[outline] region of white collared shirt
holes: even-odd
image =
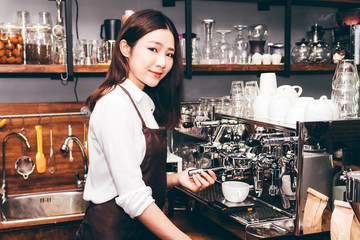
[[[151,188],[144,183],[140,166],[144,158],[146,149],[145,141],[145,137],[142,131],[142,123],[130,99],[118,85],[115,89],[98,100],[90,117],[88,138],[89,160],[89,171],[84,191],[84,199],[97,204],[103,203],[116,197],[116,202],[132,218],[139,216],[153,201]],[[151,98],[128,79],[122,85],[130,94],[144,120],[147,127],[152,128],[159,128],[153,114],[155,107]]]

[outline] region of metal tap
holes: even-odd
[[[3,212],[3,205],[7,199],[7,191],[6,176],[5,171],[6,173],[5,160],[5,153],[6,143],[8,139],[12,136],[17,136],[24,140],[28,149],[30,149],[30,145],[27,139],[23,134],[15,132],[12,132],[5,136],[4,141],[3,139],[2,150],[2,183],[0,192],[1,196],[0,210],[1,212],[1,219],[2,221],[6,221],[6,218]]]
[[[68,145],[70,141],[70,140],[74,140],[78,145],[80,149],[82,155],[84,167],[84,179],[82,180],[80,179],[79,174],[80,173],[76,172],[77,186],[78,188],[82,188],[86,185],[85,184],[88,172],[88,168],[87,166],[88,160],[85,151],[85,149],[79,138],[74,135],[71,135],[67,137],[64,142],[60,149],[60,151],[64,153],[68,153],[69,149]]]

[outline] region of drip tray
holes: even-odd
[[[249,195],[243,203],[232,205],[233,204],[228,204],[223,200],[223,196],[220,182],[215,182],[215,184],[199,192],[195,193],[181,186],[177,186],[176,188],[182,191],[200,201],[204,203],[209,207],[221,213],[226,213],[232,218],[244,225],[271,221],[286,220],[292,219],[291,215],[275,207],[270,207],[259,201],[256,198]]]

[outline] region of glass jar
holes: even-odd
[[[20,64],[24,62],[24,55],[23,50],[24,52],[23,38],[21,32],[21,28],[18,24],[7,23],[2,26],[1,30],[0,53],[0,64]]]
[[[266,25],[262,24],[257,24],[259,25],[252,25],[248,27],[248,38],[250,46],[250,52],[251,54],[258,53],[262,54],[265,52],[264,45],[265,47],[265,43],[268,37],[268,28]]]
[[[52,47],[51,30],[50,25],[46,24],[34,24],[27,27],[26,51],[27,61],[28,64],[52,64]]]
[[[306,63],[310,61],[311,49],[308,42],[303,38],[300,42],[296,42],[296,47],[295,45],[291,52],[291,59],[293,63]]]
[[[325,42],[320,41],[316,43],[313,43],[312,51],[310,57],[310,62],[313,63],[329,63],[331,59],[331,53],[328,46]]]

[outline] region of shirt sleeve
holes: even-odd
[[[145,138],[142,132],[142,126],[141,121],[133,105],[127,95],[121,97],[113,95],[100,100],[103,101],[99,107],[98,112],[99,117],[97,120],[95,134],[100,146],[103,151],[107,165],[118,195],[116,202],[132,218],[139,216],[153,201],[151,188],[144,183],[140,166],[145,155],[146,147]]]

